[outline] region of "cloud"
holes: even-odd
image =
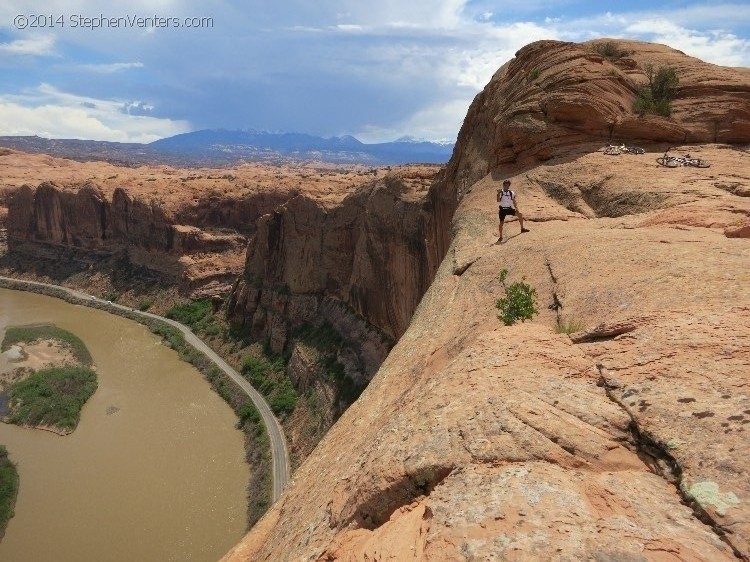
[[[390,141],[397,138],[410,136],[437,141],[455,142],[457,134],[467,109],[466,99],[460,98],[454,100],[442,101],[421,109],[403,120],[388,127],[383,127],[375,124],[366,126],[356,133],[357,138],[368,143]]]
[[[499,3],[495,0],[383,0],[376,9],[360,0],[285,0],[273,3],[263,0],[240,3],[210,0],[199,5],[185,0],[114,0],[105,7],[91,0],[49,0],[44,9],[55,13],[112,16],[209,16],[215,19],[215,28],[200,30],[51,30],[49,37],[15,37],[8,26],[14,14],[28,12],[28,0],[4,0],[0,6],[0,29],[11,32],[0,47],[4,73],[0,74],[0,99],[30,109],[55,107],[83,112],[117,138],[162,134],[190,123],[197,127],[258,128],[306,132],[325,135],[352,133],[371,140],[389,140],[388,135],[442,139],[454,138],[473,97],[522,46],[537,39],[581,41],[598,37],[629,38],[664,43],[712,63],[734,66],[750,66],[750,47],[747,36],[750,4],[721,0],[721,5],[694,0],[668,6],[639,3],[606,5],[570,0],[517,0]],[[61,64],[45,65],[46,60],[23,57],[19,53],[61,57]],[[134,128],[135,118],[143,119],[150,129]]]
[[[77,65],[77,68],[87,71],[106,74],[109,74],[125,70],[139,68],[143,68],[144,64],[140,62],[121,62],[117,63],[86,64]]]
[[[121,111],[129,115],[150,115],[153,111],[155,109],[153,105],[140,101],[134,101],[126,103],[122,106]]]
[[[20,95],[0,95],[0,135],[37,135],[50,138],[75,138],[124,142],[148,142],[192,130],[187,122],[143,115],[150,106],[141,102],[127,102],[109,99],[96,99],[63,92],[47,84],[43,84]],[[136,109],[132,112],[124,111],[125,107]]]
[[[0,43],[0,53],[5,53],[13,55],[32,56],[55,56],[56,54],[54,47],[56,42],[52,36],[43,36],[39,37],[24,39],[17,39],[8,43]]]

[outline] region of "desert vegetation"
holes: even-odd
[[[633,111],[641,116],[651,113],[667,117],[671,116],[671,103],[676,94],[679,81],[675,68],[667,66],[655,68],[651,63],[647,63],[644,68],[648,83],[638,86],[633,104]]]
[[[75,335],[54,325],[9,326],[2,343],[2,349],[7,351],[12,345],[46,342],[51,346],[57,344],[63,349],[71,353],[74,364],[51,365],[37,370],[27,367],[19,367],[6,388],[9,396],[8,410],[3,421],[25,426],[48,428],[63,435],[72,432],[78,424],[82,407],[97,389],[96,373],[91,369],[92,363],[91,355],[82,340]]]
[[[17,425],[54,427],[64,434],[73,431],[79,422],[81,409],[97,388],[96,374],[90,369],[75,366],[45,368],[33,373],[27,378],[12,385],[10,393],[10,411],[7,420]]]
[[[8,522],[14,515],[14,507],[18,490],[19,478],[15,467],[8,457],[8,453],[5,447],[0,444],[0,539],[3,536]]]
[[[503,269],[498,278],[503,287],[505,292],[505,296],[498,299],[496,303],[496,307],[500,312],[499,317],[506,326],[514,325],[519,320],[522,322],[532,318],[538,311],[536,300],[536,290],[528,284],[523,281],[519,282],[514,282],[507,286],[506,281],[508,273],[508,269]]]
[[[611,61],[617,60],[629,54],[629,52],[621,48],[617,42],[613,41],[596,42],[592,47],[593,51]]]

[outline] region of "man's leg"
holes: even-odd
[[[521,232],[524,233],[524,232],[528,232],[528,229],[525,229],[523,225],[524,225],[524,221],[523,216],[518,210],[516,213],[521,229]]]
[[[499,234],[500,240],[502,240],[502,236],[504,220],[500,218],[499,223]]]

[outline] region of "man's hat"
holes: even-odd
[[[503,181],[503,185],[509,185],[511,184],[511,180],[510,179],[506,179]]]

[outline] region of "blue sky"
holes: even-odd
[[[351,134],[369,143],[407,136],[453,142],[471,101],[498,68],[525,44],[540,39],[582,41],[598,37],[630,38],[663,43],[715,64],[750,67],[750,2],[664,1],[597,2],[532,0],[503,2],[480,0],[382,0],[378,3],[350,0],[279,0],[275,2],[219,0],[114,0],[104,3],[87,0],[49,0],[42,2],[3,0],[0,10],[0,135],[23,135],[142,142],[201,128],[252,129],[303,132],[325,136]],[[195,27],[185,28],[185,18],[210,18],[210,22],[190,21]]]

